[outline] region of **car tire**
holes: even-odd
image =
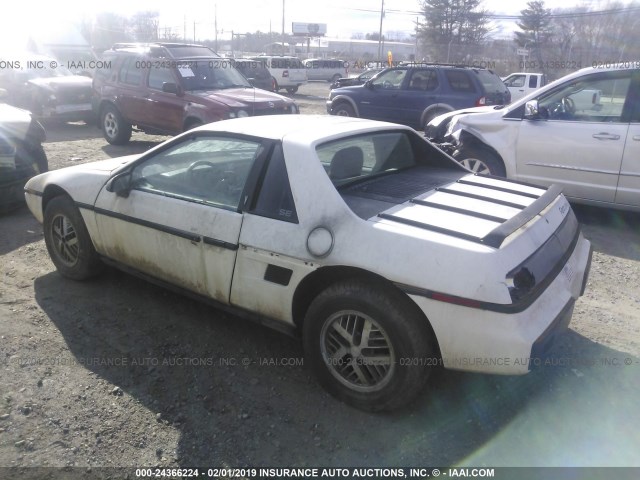
[[[184,131],[187,131],[200,126],[204,124],[200,121],[198,120],[191,120],[186,123],[186,125]]]
[[[504,164],[498,156],[486,148],[478,147],[465,147],[454,152],[453,158],[461,164],[473,172],[479,174],[506,177],[506,172]]]
[[[352,106],[347,103],[343,102],[337,105],[332,110],[333,115],[340,116],[351,117],[355,117],[357,116]]]
[[[67,196],[59,196],[50,200],[45,209],[43,224],[45,243],[50,256],[54,264],[61,275],[74,280],[82,280],[90,278],[100,273],[104,267],[94,247],[83,219],[79,210],[74,204],[71,198]]]
[[[298,90],[298,86],[293,86],[295,87],[286,87],[286,91],[290,94],[295,94]]]
[[[276,77],[272,77],[272,89],[274,92],[278,92],[280,88],[276,79],[274,78]]]
[[[104,138],[111,144],[116,145],[121,145],[125,144],[130,140],[132,132],[132,126],[124,120],[122,116],[115,106],[107,105],[102,109],[101,116],[101,126]]]
[[[430,121],[437,117],[438,116],[448,112],[447,111],[447,110],[438,109],[425,114],[421,125],[420,126],[420,130],[425,131],[426,128]]]
[[[378,284],[354,280],[348,280],[330,286],[314,299],[306,314],[303,327],[303,339],[306,362],[318,378],[321,385],[334,396],[348,404],[366,411],[387,411],[399,408],[414,400],[425,384],[432,367],[427,359],[434,357],[433,338],[426,320],[412,303],[400,292]],[[367,353],[362,347],[363,333],[368,331],[371,335]],[[366,360],[374,357],[381,363],[365,365]]]

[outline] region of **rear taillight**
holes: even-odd
[[[282,77],[289,77],[289,73],[288,70],[284,70],[282,74]]]
[[[475,105],[477,106],[477,107],[486,105],[486,97],[482,96],[484,97],[481,97],[477,100]]]

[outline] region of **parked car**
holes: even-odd
[[[45,132],[41,124],[33,118],[30,112],[2,103],[2,96],[6,95],[5,91],[0,91],[0,213],[24,204],[25,200],[23,188],[28,179],[38,174],[48,171],[48,162],[41,143],[45,140]]]
[[[326,81],[332,83],[336,81],[340,78],[348,75],[348,70],[345,61],[337,59],[307,59],[302,62],[307,71],[306,73],[308,81]]]
[[[273,80],[273,86],[274,92],[284,88],[289,94],[295,94],[300,86],[307,83],[307,72],[305,67],[298,58],[290,56],[272,56],[260,55],[262,56],[252,57],[252,59],[262,62],[265,67],[269,70]]]
[[[465,67],[416,63],[386,69],[362,85],[332,89],[327,104],[327,112],[334,115],[351,116],[401,123],[422,130],[430,120],[443,113],[467,107],[485,105],[502,105],[510,102],[510,93],[497,75],[490,70]]]
[[[565,194],[576,202],[640,211],[640,70],[639,63],[603,68],[586,68],[566,76],[505,107],[464,110],[436,118],[427,128],[427,136],[437,142],[472,170],[543,185],[560,184]]]
[[[352,77],[339,78],[331,84],[330,89],[338,88],[348,86],[361,85],[372,78],[376,74],[384,70],[384,68],[373,68],[365,71],[356,76]]]
[[[82,120],[93,123],[93,117],[91,105],[92,85],[91,79],[80,75],[75,75],[63,65],[59,64],[54,58],[31,54],[17,55],[0,59],[6,68],[0,68],[0,88],[4,89],[7,93],[4,101],[11,105],[28,110],[39,119],[54,119],[64,121],[75,121]]]
[[[191,45],[169,44],[158,43],[133,46],[129,44],[111,49],[103,55],[107,68],[96,71],[93,84],[93,107],[106,140],[112,144],[124,144],[130,140],[133,125],[145,133],[172,135],[188,130],[196,126],[220,120],[248,116],[291,114],[300,113],[294,101],[278,94],[254,88],[234,66],[233,60],[218,57],[208,48]],[[180,57],[182,51],[189,56]]]
[[[245,118],[212,123],[183,134],[142,154],[60,169],[31,179],[26,187],[28,206],[43,226],[46,246],[59,273],[77,281],[98,274],[107,262],[302,337],[307,365],[330,392],[350,404],[369,410],[391,410],[416,398],[434,365],[477,372],[527,374],[531,358],[541,357],[556,335],[568,326],[575,300],[584,292],[591,250],[566,199],[556,190],[473,175],[412,129],[396,124],[338,117],[307,115]]]
[[[513,102],[527,95],[537,89],[547,84],[546,77],[543,73],[512,73],[502,80],[504,82],[511,94],[511,101]]]
[[[275,91],[275,86],[274,81],[268,69],[265,67],[263,63],[255,60],[239,58],[233,60],[233,66],[245,76],[252,86],[270,91]]]

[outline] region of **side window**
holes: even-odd
[[[133,57],[125,59],[119,73],[119,81],[126,84],[136,86],[140,85],[142,77],[142,70],[136,66],[136,61],[140,60]]]
[[[373,84],[375,87],[387,89],[400,89],[403,82],[407,73],[407,69],[393,69],[382,72],[374,81],[373,79]]]
[[[611,72],[578,78],[559,87],[539,99],[539,106],[542,113],[548,115],[549,120],[568,120],[573,121],[627,123],[629,120],[622,117],[627,95],[631,81],[631,72]]]
[[[263,146],[259,141],[226,137],[201,136],[188,138],[148,159],[143,163],[135,167],[132,173],[132,181],[134,189],[189,201],[204,203],[234,211],[238,209],[247,178],[257,156],[263,152]]]
[[[298,223],[297,215],[288,177],[281,145],[277,145],[269,162],[262,183],[255,206],[251,211],[251,213],[262,216],[293,223]]]
[[[149,88],[158,90],[162,90],[163,84],[166,83],[175,83],[175,80],[170,70],[166,68],[155,68],[152,66],[149,72],[148,80],[148,84]]]
[[[508,79],[504,82],[507,87],[512,87],[519,88],[524,86],[525,82],[525,76],[523,75],[517,75]]]
[[[537,88],[537,83],[538,77],[533,75],[529,78],[529,88]]]
[[[438,85],[437,74],[436,70],[418,70],[413,72],[410,79],[408,90],[429,91],[436,89]]]
[[[474,86],[470,77],[466,71],[458,70],[445,70],[445,75],[450,86],[453,91],[462,92],[475,92],[476,90]]]

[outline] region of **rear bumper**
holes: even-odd
[[[512,313],[498,312],[452,304],[417,295],[410,295],[429,320],[436,336],[440,349],[443,367],[450,369],[497,374],[526,374],[534,363],[534,359],[548,352],[556,337],[567,329],[570,322],[575,301],[583,293],[590,267],[591,253],[591,244],[580,234],[573,252],[562,269],[537,299],[524,310]]]

